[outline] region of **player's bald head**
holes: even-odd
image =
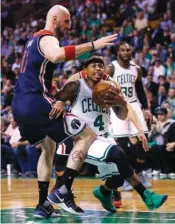
[[[68,31],[71,27],[70,13],[69,13],[68,9],[60,5],[55,5],[48,11],[46,19],[46,24],[45,29],[50,31],[58,38],[65,35],[63,34]]]
[[[48,23],[50,19],[51,20],[53,17],[57,17],[57,18],[61,17],[65,15],[70,16],[70,14],[68,10],[68,9],[63,6],[59,5],[56,5],[54,6],[48,11],[46,19],[47,19],[47,21]]]

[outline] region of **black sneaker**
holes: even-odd
[[[76,205],[74,200],[75,196],[73,195],[72,191],[69,192],[65,194],[62,194],[58,191],[60,190],[55,189],[57,190],[55,190],[48,195],[47,199],[52,203],[58,206],[64,210],[73,214],[77,214],[84,213],[84,212],[81,208]]]
[[[37,205],[35,210],[33,214],[34,219],[35,218],[42,219],[51,217],[55,217],[55,218],[60,216],[60,211],[56,209],[54,209],[52,205],[47,201],[45,201],[43,205],[39,205],[39,204]]]

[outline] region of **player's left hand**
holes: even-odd
[[[174,142],[171,143],[167,143],[166,148],[166,150],[170,152],[174,151],[173,148],[174,150],[175,144]]]
[[[116,90],[114,89],[109,89],[105,96],[104,101],[106,107],[110,107],[114,106],[123,107],[125,108],[127,104],[126,105],[126,101],[123,96],[120,92],[116,92]]]
[[[53,106],[51,112],[49,114],[49,118],[52,119],[56,119],[61,116],[64,112],[65,108],[65,103],[61,101],[57,101]]]
[[[147,139],[144,133],[140,132],[140,134],[139,132],[137,136],[139,140],[140,141],[142,142],[143,149],[144,147],[145,152],[149,151],[149,147]]]
[[[143,113],[145,120],[149,120],[151,124],[153,120],[153,116],[151,112],[147,109],[142,111],[144,112]]]

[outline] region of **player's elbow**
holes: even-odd
[[[125,120],[127,118],[128,114],[128,108],[126,107],[120,107],[114,106],[116,107],[112,107],[112,108],[116,115],[120,120]]]
[[[50,56],[50,61],[55,64],[62,62],[66,61],[65,60],[65,55],[64,51],[60,48],[60,50],[56,52],[52,52],[54,53]]]

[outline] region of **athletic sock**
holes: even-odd
[[[136,190],[143,200],[145,200],[144,191],[147,189],[142,185],[144,184],[140,183],[138,185],[133,188]]]
[[[48,193],[49,183],[51,182],[47,181],[38,181],[38,185],[39,195],[39,204],[42,205],[43,205],[46,200],[47,200]]]
[[[54,189],[58,189],[59,187],[59,185],[63,176],[59,176],[56,172],[56,179]]]
[[[58,183],[58,188],[61,188],[64,184],[69,192],[70,191],[73,183],[74,179],[78,172],[77,171],[70,168],[68,168],[66,167],[65,171],[60,181],[60,183]]]
[[[103,186],[105,185],[101,185],[100,187],[100,191],[102,195],[107,196],[109,196],[111,193],[112,192],[108,190]]]

